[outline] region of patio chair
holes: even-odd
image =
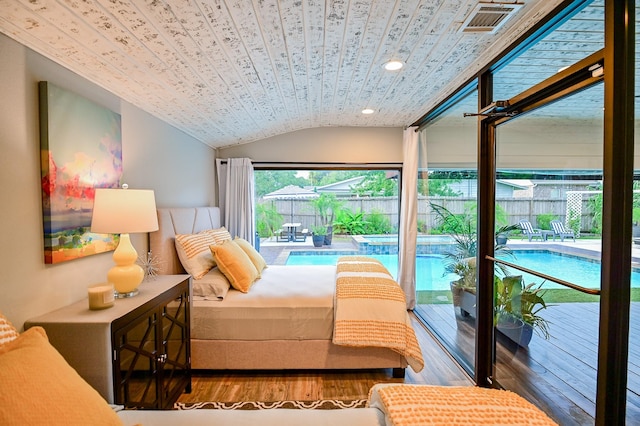
[[[531,242],[533,238],[538,237],[540,241],[544,241],[543,232],[539,229],[534,229],[529,221],[523,220],[518,222],[523,234],[528,237],[529,242]]]
[[[554,220],[550,222],[553,232],[553,239],[555,242],[556,237],[560,237],[562,243],[565,238],[571,238],[575,243],[575,238],[574,231],[570,229],[568,231],[564,226],[564,224],[558,220]]]

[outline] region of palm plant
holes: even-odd
[[[453,239],[454,243],[452,249],[444,253],[444,264],[445,274],[450,273],[455,273],[464,278],[469,274],[473,274],[473,278],[475,283],[475,259],[477,255],[477,235],[475,215],[466,212],[462,214],[455,214],[451,212],[443,206],[432,203],[430,205],[436,214],[442,232],[447,234]],[[494,249],[495,255],[505,257],[515,257],[512,251],[505,245],[501,244],[497,244]],[[505,225],[498,229],[495,233],[507,233],[519,228],[517,225]],[[505,276],[507,272],[505,266],[496,264],[496,268]],[[474,259],[472,268],[469,267],[469,261],[470,257]],[[475,209],[469,209],[473,212]],[[466,275],[461,275],[461,272]]]

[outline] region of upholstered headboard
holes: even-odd
[[[177,255],[175,247],[175,234],[192,234],[207,229],[219,228],[221,226],[220,221],[220,212],[218,207],[193,207],[191,208],[161,208],[157,210],[159,230],[149,234],[149,246],[153,254],[160,262],[158,266],[158,274],[182,274],[186,273]]]

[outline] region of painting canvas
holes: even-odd
[[[122,162],[121,119],[120,115],[85,98],[47,82],[39,82],[40,106],[41,172],[45,263],[52,264],[113,250],[117,244],[113,235],[91,233],[90,228],[94,197],[96,188],[111,188],[118,187],[122,173]]]

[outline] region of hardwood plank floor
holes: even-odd
[[[547,340],[535,335],[527,348],[510,349],[498,342],[494,378],[504,387],[516,392],[541,408],[562,425],[592,425],[595,412],[599,303],[562,303],[551,306],[544,312],[544,316],[550,323],[551,338]],[[417,311],[420,316],[434,326],[443,341],[467,354],[473,353],[473,340],[475,321],[472,317],[462,318],[455,315],[451,304],[418,306]],[[640,303],[633,302],[631,306],[630,328],[627,408],[627,425],[640,425],[640,338]]]
[[[414,316],[413,323],[426,365],[422,372],[416,373],[408,366],[405,379],[393,379],[391,370],[373,370],[323,371],[319,370],[307,371],[194,371],[192,382],[192,393],[182,393],[178,401],[184,403],[213,401],[226,402],[336,399],[347,400],[367,398],[369,390],[374,384],[391,382],[421,384],[471,386],[473,382],[442,348],[421,323]]]

